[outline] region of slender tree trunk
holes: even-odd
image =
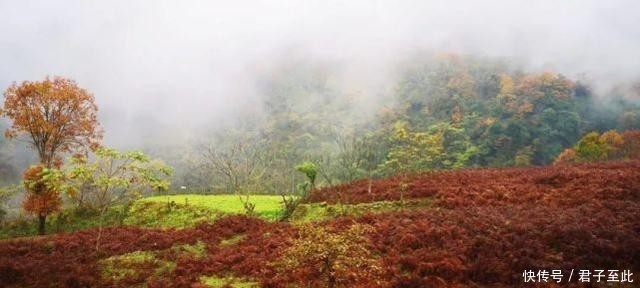
[[[39,235],[45,235],[45,231],[46,227],[45,228],[46,220],[46,215],[39,215],[38,218],[38,231]]]
[[[99,251],[101,238],[102,234],[103,226],[104,215],[106,211],[106,206],[102,208],[101,208],[99,224],[98,235],[97,235],[95,248],[98,253]]]

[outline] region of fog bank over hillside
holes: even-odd
[[[264,90],[258,89],[260,82],[277,76],[281,66],[328,65],[335,75],[330,77],[345,95],[359,95],[365,111],[375,110],[379,99],[392,90],[396,64],[417,51],[445,52],[503,58],[529,71],[554,70],[589,83],[602,96],[615,86],[638,81],[640,76],[640,1],[612,1],[226,1],[55,1],[4,1],[0,3],[0,64],[0,85],[4,90],[12,81],[39,80],[46,75],[59,75],[73,78],[95,95],[100,111],[99,117],[106,131],[105,143],[121,147],[129,147],[177,144],[192,139],[199,131],[235,121],[239,116],[259,113]]]

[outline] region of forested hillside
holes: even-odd
[[[236,115],[233,120],[212,128],[204,128],[202,135],[181,146],[167,146],[156,142],[143,145],[144,150],[167,161],[176,168],[172,187],[185,186],[194,191],[225,192],[234,184],[259,193],[288,193],[296,191],[301,180],[292,167],[304,161],[312,161],[319,169],[318,185],[331,185],[364,178],[376,178],[402,173],[473,167],[501,167],[551,164],[557,156],[589,132],[601,133],[613,129],[621,133],[640,127],[639,85],[623,86],[603,92],[596,92],[586,83],[550,71],[540,72],[518,69],[506,59],[451,54],[415,53],[395,65],[395,75],[387,80],[387,87],[364,91],[342,81],[344,70],[338,63],[311,62],[300,59],[282,61],[265,68],[254,84],[258,96],[250,107]],[[27,153],[16,154],[2,135],[0,141],[0,179],[6,182],[17,182],[19,173],[30,160]],[[218,169],[224,161],[235,164],[227,167],[244,176],[242,183],[230,184],[226,171]]]
[[[200,140],[190,148],[191,156],[173,161],[177,169],[174,184],[210,191],[225,191],[231,186],[224,170],[217,169],[226,161],[237,165],[226,166],[245,176],[241,185],[265,193],[293,192],[300,181],[292,167],[304,161],[312,161],[319,169],[318,185],[331,185],[363,178],[375,178],[397,174],[471,167],[501,167],[551,164],[562,151],[572,146],[586,133],[613,130],[621,132],[640,127],[640,106],[638,102],[638,89],[615,89],[601,96],[592,90],[589,85],[553,72],[534,72],[515,69],[506,60],[450,54],[417,53],[397,64],[398,75],[392,82],[388,91],[379,91],[380,95],[365,95],[340,81],[340,66],[292,60],[269,68],[265,78],[257,84],[258,92],[266,96],[251,112],[239,117],[238,124],[219,129],[211,141]]]
[[[527,1],[523,0],[371,0],[185,1],[165,0],[63,1],[0,1],[0,257],[0,288],[172,287],[197,288],[285,288],[640,287],[640,160],[640,0]]]

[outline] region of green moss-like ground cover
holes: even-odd
[[[203,284],[208,287],[217,288],[223,287],[244,288],[250,288],[259,287],[259,283],[254,281],[249,280],[244,278],[239,278],[230,276],[224,277],[210,276],[206,276],[200,278]]]
[[[159,202],[168,203],[173,202],[179,205],[184,205],[207,209],[212,212],[228,214],[239,214],[246,213],[239,196],[226,194],[222,195],[209,195],[187,194],[181,194],[179,195],[155,196],[143,198],[136,202]],[[282,209],[281,196],[275,195],[250,195],[249,202],[255,204],[255,212],[258,216],[269,220],[273,220],[277,219]]]

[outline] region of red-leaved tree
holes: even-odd
[[[59,210],[61,205],[61,200],[59,194],[50,183],[52,177],[48,169],[42,165],[33,165],[26,169],[23,175],[23,181],[27,194],[23,206],[26,211],[35,215],[38,217],[38,231],[40,235],[45,235],[45,228],[46,216]]]

